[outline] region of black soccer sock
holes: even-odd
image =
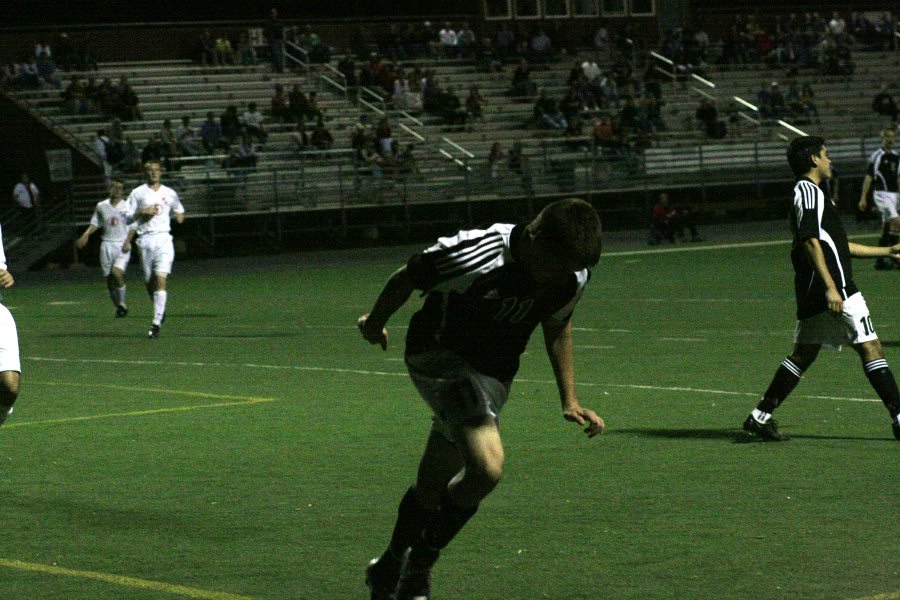
[[[451,497],[446,490],[443,495],[438,509],[430,523],[426,524],[425,528],[422,534],[422,541],[427,545],[429,549],[438,551],[445,548],[477,511],[478,506],[468,508],[459,506]]]
[[[893,419],[896,419],[900,411],[900,394],[896,381],[888,364],[884,358],[879,358],[863,364],[864,371],[870,383],[884,404]]]
[[[805,370],[789,358],[786,358],[780,365],[762,399],[757,406],[757,409],[765,413],[771,414],[783,401],[791,392],[797,384],[804,371]]]
[[[402,499],[398,508],[398,515],[387,552],[385,556],[399,561],[405,552],[421,535],[426,523],[432,520],[434,512],[422,505],[416,497],[414,487],[410,487]]]

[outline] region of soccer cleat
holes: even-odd
[[[365,582],[371,593],[370,600],[396,600],[396,589],[398,584],[400,573],[400,563],[397,561],[386,560],[380,557],[371,560],[365,570],[366,576]]]
[[[124,306],[120,305],[116,307],[116,311],[115,316],[117,318],[122,318],[126,317],[128,313],[128,309]]]
[[[787,441],[789,436],[778,431],[777,422],[771,418],[765,423],[761,423],[755,419],[749,414],[743,425],[743,430],[756,435],[765,441]]]
[[[439,551],[420,547],[415,547],[409,553],[402,567],[396,596],[397,600],[431,600],[431,568],[438,559]]]
[[[155,324],[152,324],[150,329],[148,333],[148,338],[158,338],[160,333],[160,326]]]
[[[900,422],[899,424],[896,420],[892,422],[892,428],[895,439],[900,440]]]

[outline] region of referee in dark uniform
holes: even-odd
[[[900,441],[900,394],[894,377],[885,358],[865,301],[852,278],[851,257],[897,257],[900,253],[900,244],[887,247],[867,246],[849,242],[836,206],[825,195],[820,185],[831,176],[831,163],[822,137],[799,137],[792,141],[787,152],[788,161],[798,179],[795,185],[791,223],[794,239],[791,255],[795,276],[797,319],[793,352],[780,365],[762,399],[744,422],[743,429],[767,441],[784,441],[789,437],[780,432],[772,414],[794,388],[802,375],[816,359],[823,345],[839,348],[844,343],[849,343],[860,356],[865,375],[890,413],[894,437]]]

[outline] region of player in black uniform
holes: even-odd
[[[572,198],[551,203],[527,226],[496,224],[485,230],[462,231],[415,255],[390,277],[370,313],[359,318],[358,325],[365,339],[386,349],[388,340],[385,324],[417,288],[425,292],[424,305],[411,319],[406,339],[405,361],[414,384],[433,412],[433,425],[419,467],[416,483],[406,493],[399,506],[396,524],[387,550],[365,570],[372,600],[430,598],[430,571],[440,552],[471,518],[481,501],[498,483],[503,470],[504,454],[497,421],[531,333],[540,324],[557,385],[565,419],[583,426],[590,437],[603,432],[604,422],[595,412],[580,405],[575,391],[572,348],[572,314],[601,252],[601,230],[599,216],[589,204]]]
[[[879,246],[891,246],[900,241],[900,216],[898,216],[898,191],[900,191],[900,156],[892,150],[896,135],[896,128],[892,125],[887,125],[881,130],[882,146],[870,156],[867,166],[858,207],[863,214],[866,210],[868,194],[874,183],[873,200],[882,218],[882,236],[879,242]],[[899,264],[895,261],[878,258],[875,263],[875,269],[889,269]]]
[[[900,244],[887,247],[872,247],[849,242],[836,206],[826,198],[819,184],[831,176],[831,164],[823,139],[818,137],[799,137],[792,141],[787,152],[788,161],[798,179],[795,185],[791,223],[794,239],[791,256],[794,269],[797,318],[793,353],[782,362],[761,401],[746,419],[742,428],[768,441],[785,441],[789,437],[780,432],[772,414],[794,388],[802,375],[814,362],[822,345],[839,346],[848,342],[860,356],[865,374],[889,412],[894,436],[900,441],[900,394],[894,377],[885,359],[864,299],[852,279],[851,257],[897,257],[900,253]]]

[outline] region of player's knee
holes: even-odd
[[[470,466],[466,467],[470,474],[479,481],[481,487],[488,491],[494,488],[502,479],[505,460],[502,449],[487,453],[479,458]]]
[[[0,374],[0,405],[7,406],[12,406],[15,402],[19,393],[19,384],[20,378],[18,373],[14,371],[5,371]]]
[[[866,362],[873,360],[879,359],[884,357],[882,346],[879,339],[874,339],[854,346],[854,348],[858,353],[863,361]]]
[[[819,350],[816,346],[811,348],[797,348],[788,358],[797,365],[801,370],[806,371],[817,358]]]

